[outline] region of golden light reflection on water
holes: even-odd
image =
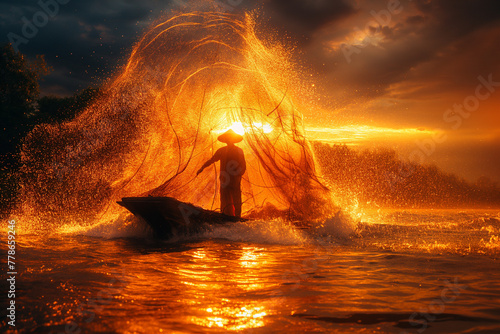
[[[264,318],[267,314],[264,307],[251,304],[237,307],[232,306],[224,307],[210,307],[205,310],[207,316],[201,317],[191,317],[191,322],[198,325],[210,328],[217,327],[230,331],[240,331],[245,329],[249,329],[262,327],[265,325]]]
[[[276,286],[275,282],[271,282],[271,277],[263,280],[261,269],[278,260],[263,248],[250,246],[243,246],[228,253],[222,250],[218,252],[208,252],[198,249],[189,252],[190,264],[177,269],[175,274],[181,278],[180,282],[184,286],[183,297],[179,299],[179,303],[185,303],[190,300],[194,302],[188,305],[192,310],[191,315],[186,319],[189,323],[206,328],[218,328],[233,332],[262,327],[266,325],[266,317],[272,312],[264,302],[255,301],[255,298],[241,298],[242,295],[257,293]],[[234,295],[240,296],[236,299]]]
[[[268,262],[263,258],[263,254],[258,252],[265,250],[261,248],[251,247],[244,247],[243,249],[243,253],[239,260],[242,267],[248,268],[252,268],[256,267],[260,265],[264,265]]]
[[[438,233],[435,228],[428,230],[423,226],[400,226],[390,234],[387,225],[378,230],[376,226],[371,226],[373,232],[364,235],[365,243],[371,247],[384,240],[377,249],[390,248],[395,241],[402,248],[412,249],[409,253],[392,253],[338,246],[332,248],[316,245],[253,245],[241,242],[208,241],[179,245],[139,243],[135,241],[84,239],[79,243],[66,237],[60,240],[40,241],[24,245],[25,264],[32,269],[22,278],[33,287],[29,295],[33,302],[22,310],[31,317],[30,321],[45,317],[44,324],[58,332],[73,321],[84,332],[154,333],[162,331],[168,333],[204,332],[233,333],[256,331],[269,333],[282,332],[284,323],[301,332],[329,332],[333,322],[344,323],[349,315],[356,315],[360,319],[372,319],[370,314],[387,310],[402,312],[421,308],[437,297],[442,287],[442,266],[434,255],[454,246],[450,238],[450,229],[447,225],[444,233]],[[476,228],[476,233],[498,243],[498,228],[485,220],[483,228]],[[441,257],[441,261],[449,259],[453,274],[467,258]],[[445,306],[453,313],[455,305],[461,309],[468,309],[467,297]],[[460,274],[460,280],[477,279],[475,271],[464,269]],[[493,270],[484,283],[484,289],[489,288],[497,279]],[[332,324],[318,319],[302,318],[305,313],[332,320]],[[98,255],[106,261],[97,262],[87,254]],[[45,260],[59,256],[56,264]],[[414,268],[425,268],[435,266],[420,273]],[[388,322],[385,327],[392,329],[395,322]],[[471,233],[468,229],[462,233],[464,237]],[[419,231],[408,236],[407,231]],[[433,257],[426,256],[428,248]],[[44,262],[46,267],[34,266]],[[345,325],[359,326],[354,322]],[[66,259],[61,254],[71,254]],[[477,262],[476,256],[469,264]],[[462,234],[455,234],[454,241]],[[427,248],[418,250],[417,245]],[[481,305],[476,298],[473,303]]]

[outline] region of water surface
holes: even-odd
[[[372,214],[349,235],[339,221],[326,222],[324,227],[311,230],[297,230],[285,223],[275,222],[242,223],[209,231],[197,236],[180,240],[158,241],[139,231],[113,236],[114,227],[91,229],[70,234],[55,234],[51,236],[18,235],[17,317],[16,330],[21,333],[139,333],[282,333],[356,333],[500,333],[500,282],[499,253],[500,217],[497,211],[455,211],[396,211]],[[1,331],[14,332],[4,317]],[[8,286],[2,281],[2,290]]]

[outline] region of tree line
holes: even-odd
[[[90,104],[99,95],[99,89],[90,87],[69,97],[45,96],[40,96],[40,81],[53,70],[47,64],[42,54],[34,59],[28,59],[25,55],[15,51],[11,44],[0,45],[0,164],[0,213],[4,216],[15,203],[19,185],[20,152],[23,138],[38,124],[63,122],[73,118]]]
[[[474,185],[452,174],[444,172],[434,165],[422,165],[401,160],[393,149],[379,148],[361,151],[352,149],[345,145],[331,145],[315,142],[314,149],[323,174],[330,187],[340,194],[355,194],[360,202],[364,204],[371,204],[383,207],[426,208],[463,207],[500,207],[500,188],[488,178],[482,177]]]

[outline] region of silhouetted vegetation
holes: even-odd
[[[35,61],[29,61],[21,54],[15,52],[10,44],[0,47],[1,56],[0,59],[0,121],[2,125],[0,133],[0,140],[2,144],[0,147],[0,155],[5,155],[9,153],[13,153],[21,138],[29,131],[33,124],[33,119],[36,113],[36,103],[39,96],[39,81],[41,77],[49,72],[43,56],[38,56]]]
[[[315,142],[314,148],[325,178],[340,194],[355,194],[362,203],[388,207],[409,207],[413,208],[428,207],[449,207],[500,206],[500,189],[487,178],[482,178],[474,185],[469,183],[455,175],[443,172],[433,165],[420,165],[400,160],[394,150],[381,148],[371,150],[357,151],[344,145],[331,145]]]
[[[30,60],[19,52],[15,52],[10,44],[0,46],[0,160],[1,164],[0,173],[0,212],[5,213],[11,206],[15,198],[19,185],[17,172],[20,166],[19,159],[21,141],[37,124],[60,122],[71,119],[95,99],[100,90],[93,88],[89,88],[71,97],[62,97],[50,96],[40,97],[40,91],[39,82],[50,70],[45,61],[43,56],[37,56],[35,60]]]
[[[90,103],[96,99],[100,92],[99,88],[94,88],[90,87],[70,97],[45,96],[40,98],[38,101],[38,108],[36,116],[36,124],[61,122],[73,119],[78,113],[86,108]]]

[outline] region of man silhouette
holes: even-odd
[[[243,137],[231,129],[218,137],[218,140],[228,145],[217,150],[211,159],[210,159],[198,170],[197,175],[201,173],[205,168],[220,160],[220,188],[221,212],[227,215],[241,217],[241,209],[242,205],[241,194],[241,179],[246,169],[246,162],[244,156],[243,150],[234,144],[242,141]]]

